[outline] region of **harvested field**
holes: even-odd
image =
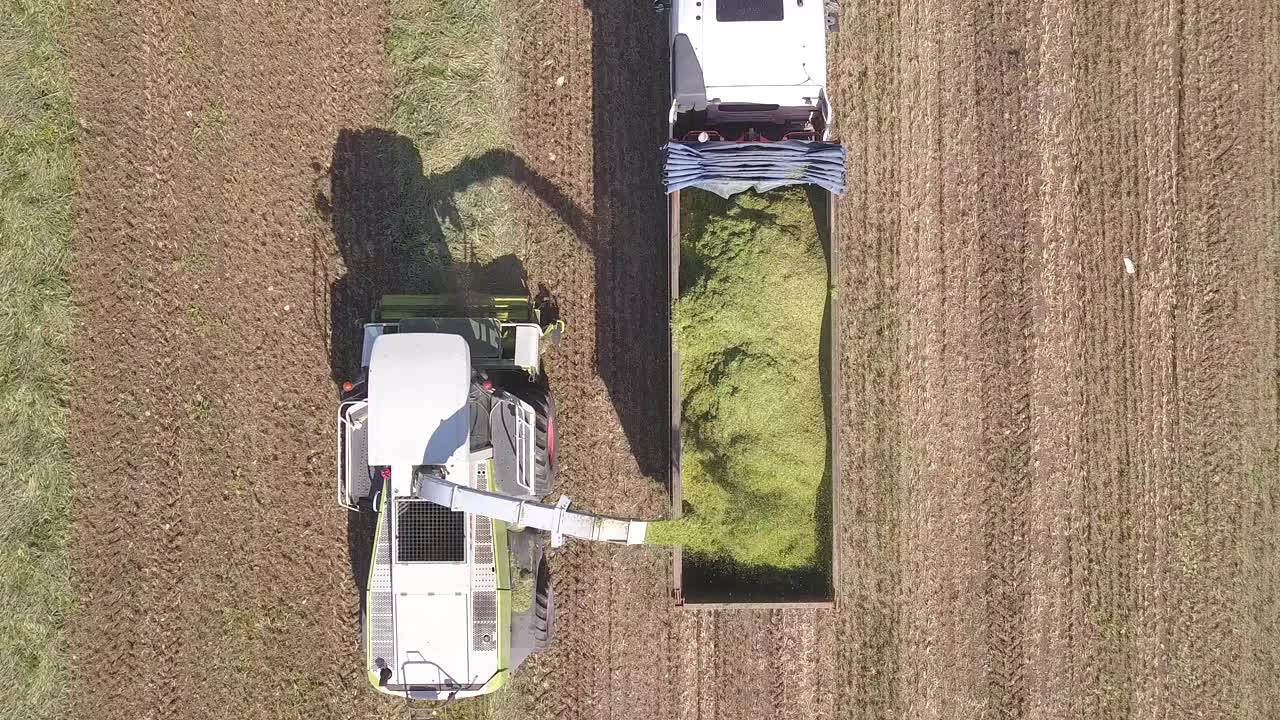
[[[385,4],[364,2],[234,4],[196,1],[77,4],[73,71],[82,139],[79,232],[72,280],[81,325],[76,339],[72,439],[77,470],[75,560],[80,598],[71,622],[75,715],[86,719],[345,717],[377,700],[364,690],[358,659],[355,588],[348,557],[346,517],[333,506],[333,417],[335,403],[328,345],[330,280],[338,273],[329,221],[315,204],[340,130],[374,124],[387,113],[389,84],[382,40],[388,20]]]
[[[1256,553],[1276,540],[1277,195],[1276,24],[1244,21],[1262,16],[1261,4],[917,4],[906,7],[860,5],[837,49],[845,112],[840,127],[855,159],[844,207],[845,408],[866,408],[842,430],[845,454],[842,591],[837,712],[877,716],[1184,716],[1201,713],[1263,716],[1275,708],[1275,653],[1277,607],[1260,588],[1276,585],[1277,564]]]
[[[839,131],[851,154],[848,195],[842,205],[842,467],[839,611],[671,613],[657,597],[635,595],[636,581],[666,571],[649,555],[578,547],[567,551],[573,573],[556,576],[570,596],[584,597],[553,655],[532,680],[531,716],[792,717],[1147,716],[1226,712],[1263,717],[1274,707],[1280,610],[1265,588],[1276,586],[1277,500],[1277,160],[1280,28],[1274,7],[1252,4],[899,3],[849,2],[831,52]],[[521,44],[522,106],[555,108],[516,129],[517,147],[593,212],[593,259],[573,254],[574,242],[547,231],[541,248],[558,262],[539,271],[578,288],[578,320],[613,318],[619,266],[633,269],[632,283],[662,274],[662,258],[645,254],[661,232],[661,203],[634,158],[651,150],[665,100],[633,68],[660,60],[661,23],[609,3],[546,2],[533,6],[532,33]],[[598,464],[565,475],[593,480],[570,490],[609,511],[641,508],[612,494],[635,485],[626,472],[602,481]],[[595,112],[568,101],[594,71]],[[615,347],[596,345],[605,381]],[[620,424],[634,443],[624,403],[615,395]],[[647,225],[615,222],[642,208]],[[555,223],[534,207],[530,225]],[[567,93],[551,82],[562,73],[571,79]],[[566,278],[566,264],[594,282]]]
[[[513,718],[745,718],[1270,715],[1279,704],[1280,434],[1277,363],[1280,263],[1280,9],[1273,3],[862,2],[847,2],[830,61],[838,131],[850,151],[849,192],[841,205],[841,479],[837,610],[679,612],[669,603],[670,559],[660,550],[573,545],[554,555],[558,639],[490,709]],[[442,187],[419,174],[413,143],[384,130],[392,86],[382,42],[389,11],[383,2],[339,0],[323,3],[83,3],[76,6],[73,65],[82,142],[74,295],[78,307],[71,440],[76,468],[74,556],[80,599],[69,625],[79,718],[341,718],[401,712],[366,689],[359,670],[349,530],[332,497],[333,376],[350,360],[330,328],[380,283],[423,283],[397,262],[398,217],[435,222],[414,203]],[[529,282],[556,298],[571,331],[547,361],[561,412],[561,489],[583,506],[612,514],[658,516],[666,510],[666,243],[657,159],[666,109],[665,21],[632,0],[546,0],[522,5],[509,54],[517,119],[502,169],[513,178]],[[352,285],[333,284],[352,269],[341,247],[376,247]]]

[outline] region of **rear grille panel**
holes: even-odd
[[[478,515],[471,515],[471,535],[473,558],[471,584],[471,620],[472,650],[477,651],[496,651],[498,642],[497,585],[494,550],[493,523],[489,518]],[[488,485],[487,463],[480,462],[473,477],[473,487],[486,490]]]
[[[492,568],[494,561],[492,538],[491,521],[487,518],[481,518],[475,521],[474,530],[475,535],[474,552],[474,561],[477,566]]]
[[[465,515],[428,501],[399,501],[397,507],[396,558],[398,562],[408,563],[417,562],[462,562],[466,561]]]
[[[474,591],[472,595],[472,646],[474,650],[483,651],[491,651],[497,648],[497,592],[492,590],[485,591]]]

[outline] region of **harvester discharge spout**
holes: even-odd
[[[471,513],[506,522],[514,528],[543,530],[550,533],[552,547],[563,545],[565,537],[622,544],[644,544],[648,522],[643,521],[620,519],[577,512],[569,509],[569,498],[562,496],[557,504],[553,506],[468,487],[435,477],[420,475],[419,498],[448,508],[453,511]]]

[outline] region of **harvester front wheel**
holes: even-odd
[[[549,495],[553,492],[557,466],[556,459],[556,443],[555,410],[554,401],[548,389],[537,385],[529,385],[513,390],[513,394],[533,408],[536,415],[535,454],[535,465],[531,490],[532,494],[540,498]]]

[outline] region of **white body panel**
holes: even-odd
[[[542,335],[542,328],[535,324],[524,323],[515,325],[515,340],[514,361],[517,367],[526,368],[533,372],[538,371],[540,360],[540,346]]]
[[[785,107],[816,106],[826,84],[825,22],[823,2],[813,0],[798,6],[796,0],[783,0],[783,21],[719,22],[715,20],[717,0],[674,0],[671,16],[671,35],[684,34],[688,36],[702,67],[707,99],[712,103],[742,103],[775,104]]]
[[[452,681],[460,685],[484,682],[496,667],[496,657],[491,670],[482,677],[476,677],[470,666],[470,624],[467,620],[470,597],[466,594],[447,594],[437,590],[433,595],[422,592],[406,594],[401,587],[414,573],[393,573],[397,605],[396,626],[398,662],[397,683],[413,685],[442,685]]]
[[[553,546],[561,546],[564,537],[623,544],[644,544],[648,522],[636,520],[626,520],[570,511],[568,498],[563,496],[555,507],[472,488],[466,488],[453,483],[424,479],[420,491],[420,496],[442,506],[458,511],[477,514],[506,522],[513,527],[545,530],[551,533]]]
[[[471,382],[470,354],[466,341],[460,336],[430,333],[382,334],[372,344],[369,373],[369,425],[368,462],[374,466],[390,466],[392,470],[393,495],[408,496],[415,465],[445,465],[452,481],[468,482],[469,433],[468,394]]]

